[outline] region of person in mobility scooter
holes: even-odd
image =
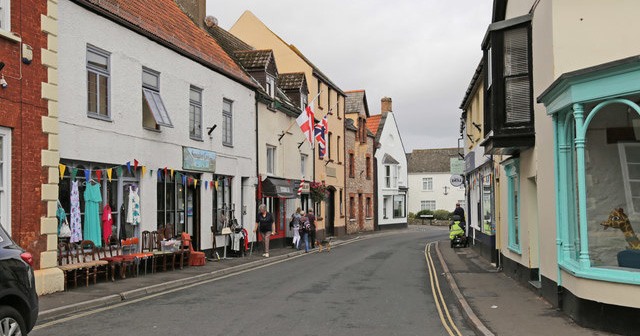
[[[467,247],[469,244],[468,239],[465,235],[464,224],[461,220],[460,216],[454,214],[453,218],[453,222],[450,226],[450,231],[449,235],[451,248],[460,247]]]

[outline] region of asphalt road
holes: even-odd
[[[391,234],[360,240],[334,248],[330,253],[312,253],[257,269],[138,301],[131,302],[87,314],[79,314],[77,318],[36,330],[30,335],[88,335],[92,336],[109,335],[369,335],[448,335],[442,324],[435,306],[424,253],[426,243],[446,237],[446,228],[428,227],[417,227]],[[442,289],[453,318],[463,335],[474,335],[465,325],[447,288]],[[438,274],[442,288],[447,286],[440,270]]]

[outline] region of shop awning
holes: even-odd
[[[295,190],[293,181],[289,180],[267,177],[262,183],[262,192],[263,196],[266,196],[282,198],[293,198],[297,197],[297,190]]]

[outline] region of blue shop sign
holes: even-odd
[[[216,163],[216,153],[212,151],[203,150],[194,148],[187,147],[183,147],[183,169],[188,170],[192,170],[215,173]]]

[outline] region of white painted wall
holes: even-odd
[[[246,195],[254,195],[256,181],[255,138],[255,104],[254,91],[119,25],[90,12],[67,0],[61,0],[59,27],[59,84],[60,157],[67,159],[119,164],[135,159],[150,169],[166,167],[182,170],[182,145],[218,152],[216,173],[234,176],[232,197],[237,209],[241,202],[241,177],[247,177],[244,201],[248,212],[240,218],[250,232],[254,224],[255,212],[253,197],[247,199]],[[87,117],[86,109],[87,99],[86,48],[88,43],[111,53],[110,64],[111,68],[110,99],[111,121],[103,121]],[[162,127],[161,132],[145,130],[142,126],[142,108],[141,75],[143,66],[160,72],[160,93],[174,126],[170,128]],[[203,89],[203,128],[218,124],[210,139],[204,132],[204,142],[189,139],[189,89],[191,84]],[[155,230],[157,221],[156,176],[146,176],[140,180],[142,230]],[[212,191],[201,188],[201,249],[211,248]],[[222,146],[222,98],[233,100],[233,148]],[[204,173],[202,179],[212,180],[212,173]]]
[[[451,173],[408,173],[409,184],[408,199],[408,211],[415,214],[421,210],[421,201],[426,200],[436,200],[436,209],[441,209],[453,211],[457,202],[465,200],[465,192],[464,185],[460,187],[453,187],[450,182]],[[433,187],[431,191],[423,190],[423,178],[429,178],[430,176],[433,180]],[[447,188],[447,195],[444,194],[446,186]]]
[[[407,223],[408,208],[405,213],[405,217],[399,218],[393,218],[393,208],[391,204],[388,218],[384,218],[383,214],[384,204],[384,196],[390,196],[404,194],[406,193],[396,188],[385,188],[385,180],[383,159],[386,153],[390,155],[401,164],[399,164],[398,186],[408,186],[407,164],[406,155],[395,119],[394,112],[388,112],[384,126],[381,123],[380,127],[383,127],[380,139],[381,146],[376,151],[375,156],[377,164],[378,178],[378,225],[399,224]],[[405,206],[409,201],[409,196],[407,195]]]

